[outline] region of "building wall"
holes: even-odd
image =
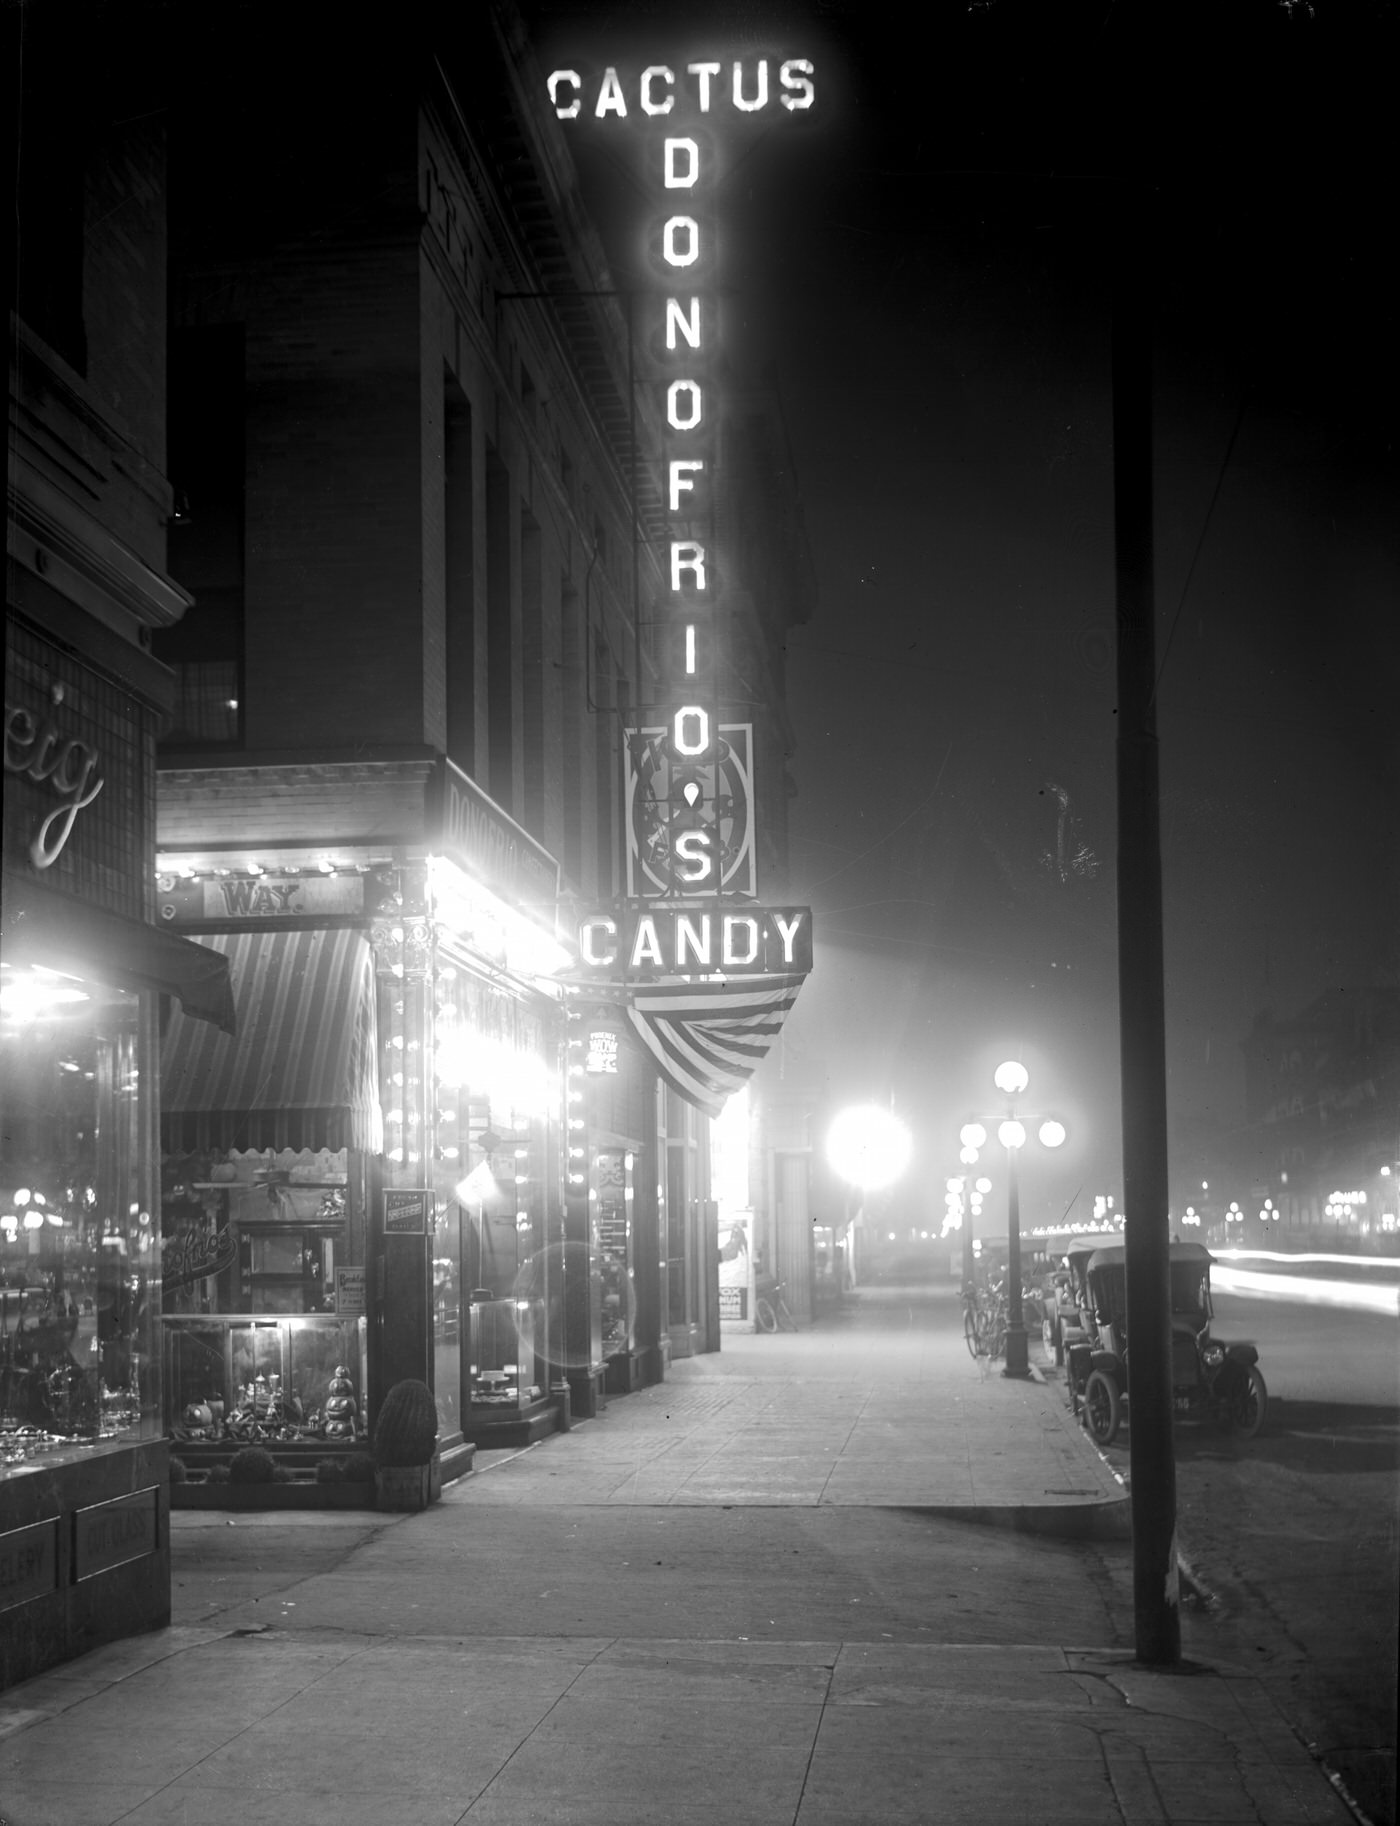
[[[11,319],[3,939],[7,992],[0,1057],[5,1122],[0,1133],[0,1415],[46,1434],[43,1459],[0,1468],[0,1557],[15,1575],[0,1593],[0,1688],[117,1638],[170,1621],[167,1455],[160,1433],[159,1266],[150,1246],[159,1190],[155,1169],[157,989],[130,972],[133,956],[147,963],[164,935],[141,936],[153,900],[155,735],[172,683],[147,650],[152,630],[177,620],[187,601],[163,571],[170,490],[164,474],[165,143],[142,20],[116,30],[101,17],[77,35],[64,8],[39,2],[4,13],[20,178],[12,209],[16,315]],[[58,970],[74,998],[53,1022],[43,973]],[[8,1005],[10,987],[36,993],[29,1014]],[[75,812],[70,826],[50,822],[66,800]]]

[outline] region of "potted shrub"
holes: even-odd
[[[375,1423],[373,1442],[379,1508],[386,1510],[421,1510],[441,1496],[441,1465],[436,1449],[438,1423],[435,1399],[426,1384],[413,1378],[396,1383],[386,1394]]]

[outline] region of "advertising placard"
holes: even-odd
[[[384,1193],[384,1234],[424,1234],[428,1231],[433,1198],[431,1189],[410,1188],[406,1189],[386,1189]]]
[[[718,1285],[721,1330],[753,1330],[754,1286],[752,1241],[753,1215],[751,1210],[721,1211],[718,1226],[719,1248]]]
[[[366,1270],[363,1266],[335,1269],[335,1312],[341,1316],[363,1316],[366,1312]]]

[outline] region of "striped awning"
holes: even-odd
[[[805,977],[798,975],[634,986],[629,990],[628,1018],[639,1039],[655,1059],[660,1073],[679,1095],[712,1117],[719,1114],[728,1096],[747,1082],[779,1034]]]
[[[161,1047],[162,1143],[167,1153],[213,1148],[360,1148],[377,1152],[382,1146],[382,1123],[377,1088],[375,978],[371,950],[363,934],[347,929],[201,935],[197,942],[227,957],[238,1024],[233,1038],[180,1014],[173,1015]]]

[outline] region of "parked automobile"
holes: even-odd
[[[1268,1398],[1255,1344],[1245,1341],[1227,1343],[1212,1336],[1211,1253],[1199,1243],[1173,1243],[1170,1248],[1173,1410],[1181,1417],[1214,1419],[1247,1439],[1257,1435],[1264,1423]],[[1097,1249],[1088,1259],[1084,1273],[1095,1335],[1070,1343],[1067,1352],[1068,1377],[1077,1412],[1081,1407],[1087,1429],[1098,1444],[1109,1445],[1120,1428],[1124,1403],[1130,1396],[1130,1351],[1127,1329],[1125,1248],[1116,1246]]]
[[[1072,1344],[1082,1343],[1093,1335],[1092,1313],[1087,1286],[1087,1262],[1102,1246],[1102,1238],[1088,1237],[1072,1241],[1062,1253],[1061,1264],[1051,1275],[1052,1299],[1047,1301],[1043,1329],[1043,1341],[1046,1353],[1057,1366],[1065,1363],[1067,1351]]]

